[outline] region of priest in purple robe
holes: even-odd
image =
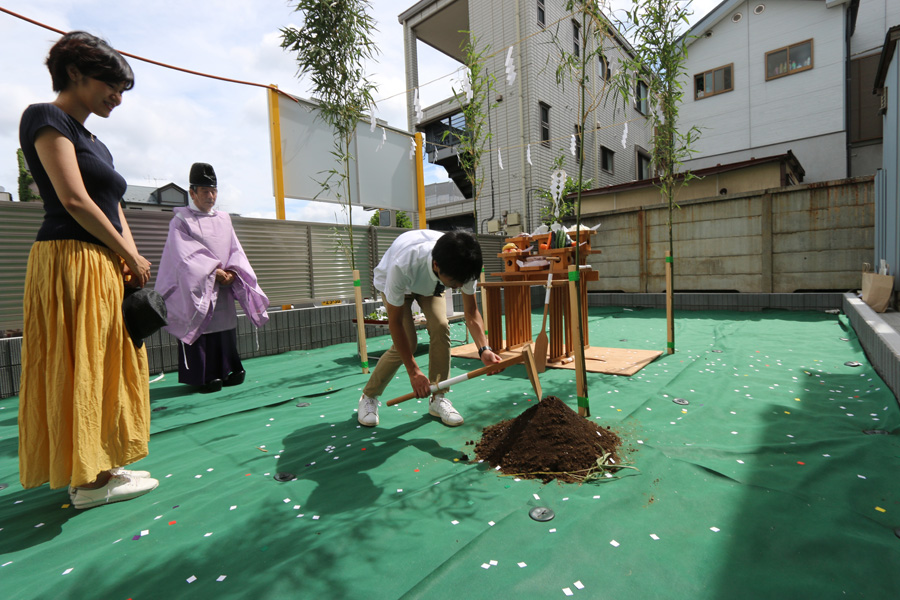
[[[268,299],[257,283],[257,278],[235,234],[229,214],[215,209],[217,194],[217,178],[212,165],[194,162],[190,171],[190,195],[194,206],[175,208],[159,267],[155,288],[166,300],[169,325],[165,328],[179,340],[179,382],[200,387],[203,392],[217,392],[224,386],[240,385],[244,381],[245,373],[238,351],[236,331],[237,318],[235,299],[239,302],[247,317],[258,328],[268,321]]]

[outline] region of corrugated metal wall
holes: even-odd
[[[3,209],[0,213],[0,331],[21,329],[22,319],[22,302],[28,255],[37,230],[43,218],[43,205],[39,203],[24,203],[2,202]],[[15,210],[4,210],[13,207]]]
[[[326,300],[353,299],[354,293],[349,254],[349,234],[344,227],[326,224],[233,217],[234,228],[258,276],[260,285],[269,297],[273,310],[285,305],[303,306]],[[20,330],[22,325],[22,297],[28,253],[43,216],[43,206],[38,203],[0,202],[0,331]],[[375,297],[372,285],[372,271],[383,254],[403,229],[360,226],[353,227],[355,265],[360,272],[363,297]],[[128,209],[126,216],[139,250],[154,265],[153,270],[158,266],[172,216],[172,212]],[[503,237],[480,235],[480,239],[487,273],[498,272],[503,266],[497,256],[503,243]],[[150,282],[151,287],[155,282],[155,275]]]

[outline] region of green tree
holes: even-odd
[[[397,211],[396,216],[396,227],[411,229],[413,228],[412,222],[405,211]],[[379,213],[376,211],[372,216],[369,222],[369,226],[379,226],[380,222]]]
[[[42,201],[42,198],[37,194],[33,193],[30,187],[35,181],[26,167],[24,155],[21,149],[16,150],[18,166],[18,197],[20,202]]]
[[[582,138],[576,147],[577,176],[574,180],[576,227],[577,232],[581,227],[581,194],[588,183],[584,178],[584,145],[583,135],[591,115],[608,94],[609,90],[606,85],[601,86],[599,94],[592,95],[590,87],[592,74],[596,69],[588,65],[595,65],[604,51],[604,45],[610,37],[609,22],[602,13],[596,0],[567,0],[566,9],[579,24],[580,35],[577,48],[562,41],[555,35],[554,40],[560,53],[560,57],[556,72],[557,84],[563,88],[568,80],[577,85],[578,97],[578,133]],[[579,398],[579,409],[584,408],[584,415],[590,415],[586,377],[577,383]],[[578,302],[577,307],[577,322],[583,322],[583,311],[587,309]],[[575,264],[581,264],[580,245],[575,245]],[[584,347],[584,333],[580,327],[576,343]],[[581,356],[580,372],[585,373],[584,352]],[[579,285],[585,285],[585,281],[579,281]],[[565,187],[570,187],[567,179]]]
[[[695,151],[693,147],[701,132],[696,126],[682,132],[678,126],[678,111],[684,94],[681,83],[686,75],[684,62],[687,56],[687,40],[677,34],[678,26],[689,25],[690,3],[677,0],[636,0],[631,9],[624,11],[624,19],[618,19],[625,34],[632,40],[633,54],[620,64],[620,69],[614,78],[616,88],[626,102],[638,92],[637,81],[645,83],[650,123],[655,133],[652,151],[652,159],[662,197],[668,206],[668,241],[673,283],[674,272],[673,210],[678,207],[675,201],[676,190],[695,177],[690,171],[679,173],[684,161]],[[667,353],[674,353],[674,328],[670,324]],[[667,295],[672,293],[673,284],[667,288]]]
[[[572,216],[576,212],[575,199],[570,197],[574,193],[591,189],[594,180],[590,179],[582,181],[579,190],[579,184],[575,179],[567,175],[564,187],[560,196],[558,209],[557,207],[552,192],[546,189],[537,192],[537,196],[547,202],[540,207],[541,220],[543,224],[550,225],[557,222],[562,223],[565,218]],[[561,155],[555,159],[550,171],[552,172],[562,168],[565,157]]]
[[[342,168],[327,171],[327,177],[322,183],[324,190],[333,190],[341,205],[348,212],[349,253],[351,269],[355,268],[350,177],[351,145],[359,121],[374,108],[373,92],[375,87],[365,76],[365,61],[374,57],[378,52],[374,41],[375,23],[368,13],[371,3],[367,0],[296,0],[295,11],[303,14],[304,22],[302,28],[286,27],[281,29],[283,49],[295,52],[298,66],[298,76],[309,75],[312,85],[314,98],[319,102],[318,114],[334,131],[333,155]]]

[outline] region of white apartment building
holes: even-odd
[[[572,134],[579,134],[579,88],[573,80],[558,85],[556,75],[561,46],[571,52],[581,41],[581,22],[565,10],[565,0],[422,0],[397,17],[404,27],[407,88],[411,90],[441,74],[418,72],[417,43],[421,41],[464,65],[463,46],[470,32],[487,55],[486,68],[498,78],[488,121],[492,137],[486,145],[479,176],[484,182],[478,198],[477,224],[472,217],[472,202],[456,204],[457,213],[449,216],[446,209],[429,218],[429,226],[437,228],[469,219],[467,226],[481,233],[504,233],[511,235],[535,229],[541,222],[539,191],[549,188],[551,168],[556,158],[563,155],[565,171],[576,177],[578,164],[570,151]],[[592,188],[649,178],[652,137],[643,106],[623,105],[622,99],[609,98],[589,114],[585,134],[576,136],[585,149],[585,179],[593,179]],[[429,160],[445,167],[466,198],[473,196],[458,165],[455,148],[441,144],[442,132],[463,127],[460,105],[453,96],[421,110],[425,115],[417,123],[413,91],[407,94],[409,129],[425,132]],[[631,47],[616,31],[602,38],[603,59],[594,59],[589,67],[590,96],[600,97],[619,59]],[[517,76],[511,86],[507,84],[505,64],[510,46]]]

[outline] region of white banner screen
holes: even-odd
[[[369,122],[359,122],[351,150],[350,179],[352,205],[399,210],[417,212],[415,161],[409,158],[412,135],[392,128],[377,126],[372,133]],[[332,154],[335,149],[332,128],[318,116],[316,104],[279,93],[278,99],[285,196],[296,199],[339,202],[336,189],[324,190],[323,185],[331,170],[343,170],[343,164]],[[336,180],[332,177],[331,184],[336,187]]]

